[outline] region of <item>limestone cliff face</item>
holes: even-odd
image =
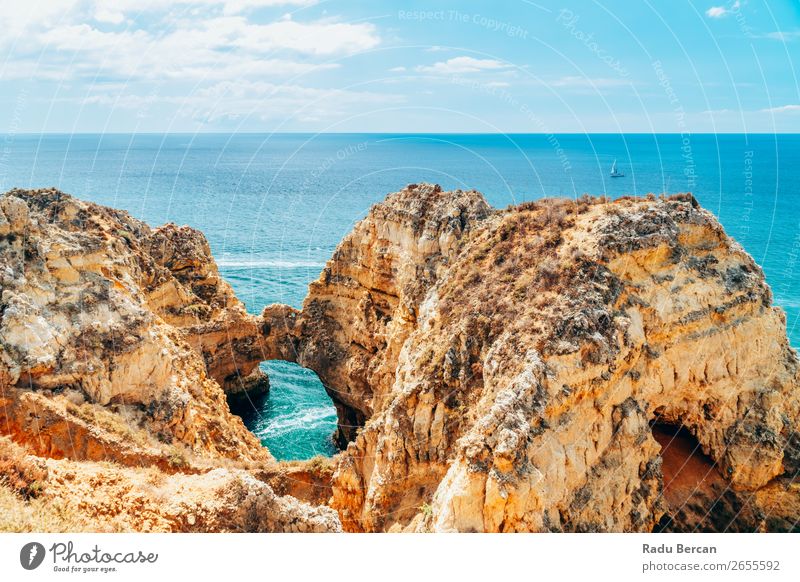
[[[166,268],[171,277],[163,273],[154,274],[154,279],[147,291],[149,305],[165,320],[183,331],[189,344],[203,356],[210,376],[220,384],[231,401],[266,394],[269,388],[268,378],[257,366],[265,357],[259,320],[247,313],[244,306],[227,283],[220,276],[207,241],[201,232],[186,226],[178,227],[172,223],[153,230],[143,242],[144,248],[159,266]]]
[[[773,531],[794,529],[800,514],[800,464],[798,360],[787,341],[784,320],[757,265],[688,194],[669,198],[549,200],[493,211],[478,192],[448,192],[426,184],[410,186],[375,206],[339,246],[299,311],[284,305],[267,306],[260,317],[249,316],[218,272],[202,233],[173,225],[153,229],[122,212],[77,200],[54,190],[12,192],[0,197],[0,503],[10,491],[16,503],[59,505],[53,516],[78,511],[80,523],[59,528],[176,531],[457,531]],[[277,464],[228,407],[226,396],[267,390],[257,362],[269,359],[289,359],[317,371],[337,407],[343,451],[327,462]]]
[[[212,377],[227,378],[236,371],[231,361],[240,353],[236,335],[246,319],[243,308],[219,276],[201,233],[172,225],[154,230],[122,212],[77,200],[55,190],[10,192],[0,198],[0,273],[2,288],[0,331],[0,421],[3,431],[29,443],[45,456],[118,460],[128,463],[163,459],[163,446],[177,445],[201,456],[269,457],[239,419],[228,412],[224,394]],[[252,320],[247,331],[248,338],[258,337]]]
[[[311,290],[301,313],[268,307],[264,315],[277,353],[317,371],[337,404],[349,447],[339,455],[332,481],[333,503],[347,529],[371,531],[648,531],[683,508],[670,506],[663,493],[662,448],[652,435],[652,424],[683,426],[694,436],[736,504],[750,503],[752,511],[730,516],[743,529],[761,529],[781,508],[758,505],[770,489],[796,499],[798,490],[786,488],[798,469],[796,430],[800,416],[797,357],[786,341],[784,314],[774,307],[760,268],[691,197],[603,200],[548,200],[493,212],[477,192],[442,192],[437,186],[411,186],[376,206],[343,242]]]
[[[256,368],[263,358],[261,320],[248,315],[218,272],[203,234],[190,228],[170,225],[154,229],[122,212],[78,200],[56,190],[12,191],[0,197],[0,515],[0,530],[101,531],[341,531],[335,511],[306,504],[293,497],[276,495],[267,480],[276,471],[271,455],[229,410],[224,389],[231,395],[246,390],[266,390],[268,385]]]
[[[440,187],[431,185],[412,185],[372,208],[369,214],[340,244],[318,280],[312,283],[300,315],[282,306],[268,307],[263,316],[273,331],[267,338],[291,335],[294,341],[272,348],[274,355],[295,361],[317,372],[337,407],[340,421],[339,442],[343,445],[353,438],[366,419],[385,407],[394,383],[397,360],[406,337],[417,325],[418,309],[429,288],[435,283],[454,256],[460,240],[490,211],[481,195],[474,192],[442,193]]]

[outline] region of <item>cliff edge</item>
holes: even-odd
[[[276,305],[263,312],[277,352],[318,372],[339,410],[340,440],[350,442],[338,458],[332,479],[333,503],[347,529],[359,531],[648,531],[656,529],[779,530],[796,528],[798,499],[798,362],[786,338],[784,313],[775,306],[760,267],[690,195],[619,199],[545,200],[493,211],[479,192],[443,192],[437,185],[412,185],[377,204],[343,241],[310,291],[300,313]],[[663,445],[653,436],[671,432],[694,440],[681,465],[695,458],[700,467],[681,496],[677,481],[665,489]]]
[[[688,193],[670,197],[547,199],[499,210],[491,208],[477,191],[446,192],[434,184],[412,184],[373,207],[336,249],[299,310],[283,305],[267,306],[260,316],[249,315],[219,274],[204,236],[192,228],[169,225],[154,229],[122,212],[72,198],[55,190],[11,191],[0,198],[0,516],[20,515],[22,522],[0,521],[0,529],[196,531],[793,531],[800,518],[800,464],[798,360],[786,337],[786,323],[757,264]],[[275,359],[293,361],[317,372],[337,408],[339,454],[326,461],[278,463],[229,409],[227,400],[265,393],[269,386],[257,363]],[[47,506],[54,521],[30,523]]]
[[[25,504],[35,498],[55,515],[72,515],[74,519],[53,528],[164,531],[298,531],[336,531],[340,527],[334,512],[326,508],[312,508],[291,497],[277,497],[268,485],[251,476],[274,463],[270,454],[227,407],[226,394],[265,390],[268,385],[256,366],[263,360],[259,319],[249,315],[219,274],[204,236],[194,229],[169,225],[154,230],[124,212],[84,202],[53,189],[32,191],[14,190],[0,197],[0,480],[4,521],[33,511]],[[5,529],[43,528],[42,522],[2,523]]]

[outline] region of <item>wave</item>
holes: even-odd
[[[326,263],[322,261],[304,260],[257,259],[235,258],[226,258],[222,257],[216,261],[219,268],[224,269],[250,268],[248,269],[279,268],[290,269],[297,268],[323,268]]]
[[[774,294],[774,303],[784,308],[788,308],[795,309],[800,308],[800,300],[788,295],[782,295],[779,293]]]
[[[267,423],[258,431],[257,436],[262,437],[275,437],[284,435],[300,429],[307,430],[330,424],[332,429],[335,427],[336,415],[335,409],[332,407],[316,407],[279,416],[271,420]]]

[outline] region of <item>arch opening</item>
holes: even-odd
[[[316,373],[295,363],[282,360],[268,360],[260,364],[260,369],[268,375],[270,387],[266,393],[253,397],[230,402],[231,412],[241,417],[245,425],[278,460],[306,460],[318,456],[330,457],[338,451],[335,438],[337,431],[337,412],[333,403]]]
[[[679,422],[665,422],[660,420],[651,424],[652,435],[661,447],[663,486],[662,496],[666,507],[666,512],[655,528],[655,532],[692,531],[717,531],[718,521],[726,519],[719,511],[722,506],[720,497],[727,491],[726,483],[718,470],[716,461],[704,454],[698,440],[686,426]]]

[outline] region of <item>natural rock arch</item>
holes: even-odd
[[[262,314],[270,330],[281,330],[271,341],[322,378],[336,403],[342,424],[364,424],[363,429],[342,436],[351,443],[340,456],[333,479],[333,501],[347,529],[372,531],[391,529],[479,531],[651,530],[662,516],[660,449],[649,428],[655,411],[685,424],[720,467],[728,490],[746,492],[770,491],[775,480],[798,471],[792,436],[798,420],[797,357],[787,343],[782,312],[771,305],[771,294],[759,267],[688,194],[670,198],[546,200],[493,212],[478,192],[443,192],[435,185],[413,185],[377,204],[337,249],[299,312],[275,305]]]

